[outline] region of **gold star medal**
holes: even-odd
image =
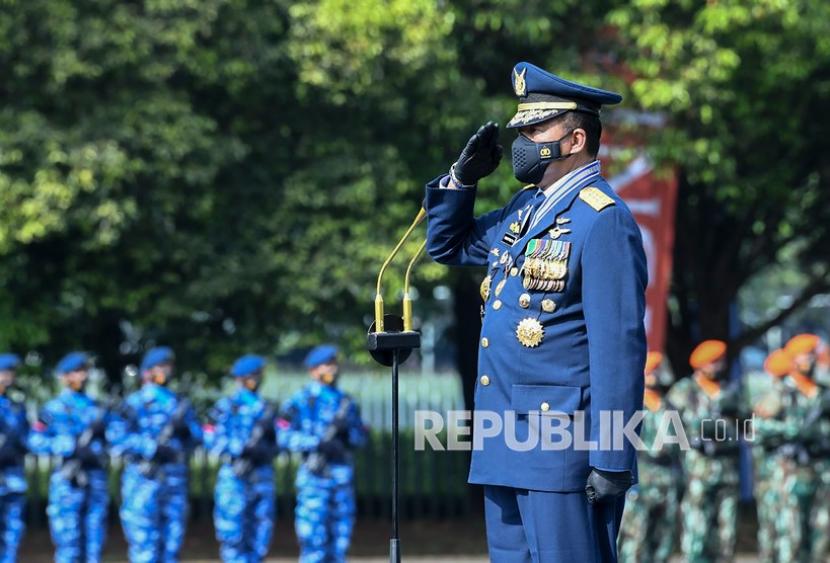
[[[538,346],[542,342],[544,334],[544,329],[540,322],[536,319],[528,317],[519,322],[516,332],[517,338],[522,345],[529,348],[533,348]]]

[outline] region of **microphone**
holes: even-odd
[[[404,280],[403,309],[403,328],[404,332],[410,332],[413,330],[412,325],[412,318],[413,314],[412,307],[412,301],[410,291],[410,282],[412,270],[415,264],[421,257],[426,247],[426,241],[425,239],[411,259],[407,267]]]
[[[379,272],[377,279],[375,300],[374,301],[375,315],[374,332],[381,333],[385,331],[384,308],[384,303],[382,295],[382,280],[386,270],[403,246],[417,226],[421,224],[426,217],[426,210],[422,207],[413,221],[398,243],[384,262]],[[407,271],[407,280],[408,282],[409,272],[416,259],[418,258],[425,245],[425,243],[410,263],[410,266]],[[406,302],[407,292],[405,289],[404,306],[406,308]]]

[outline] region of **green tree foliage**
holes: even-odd
[[[830,100],[830,4],[816,0],[780,0],[697,2],[689,1],[635,0],[611,13],[608,20],[618,32],[621,58],[636,77],[630,84],[630,100],[644,109],[666,114],[669,126],[656,132],[650,140],[652,155],[676,168],[680,181],[673,294],[669,346],[676,365],[685,368],[685,358],[697,338],[730,336],[729,308],[748,281],[785,258],[794,262],[807,276],[801,293],[794,296],[792,305],[734,337],[735,351],[781,321],[816,294],[830,289],[829,208],[824,202],[828,195],[827,179],[830,168],[824,138],[830,126],[826,108]]]
[[[516,60],[529,60],[599,86],[628,89],[628,106],[666,114],[669,126],[652,139],[654,157],[682,174],[672,341],[687,346],[699,317],[704,332],[721,334],[725,326],[720,313],[746,281],[772,261],[781,245],[799,244],[798,258],[821,280],[827,237],[820,197],[826,158],[820,150],[828,85],[827,8],[820,2],[588,2],[381,0],[266,0],[4,0],[0,5],[0,322],[0,347],[41,351],[48,365],[69,346],[95,350],[111,374],[152,341],[174,344],[186,368],[219,373],[242,348],[281,352],[327,336],[361,349],[378,265],[415,213],[425,181],[446,170],[471,132],[485,119],[507,120],[514,105],[507,77]],[[477,317],[475,272],[450,272],[425,260],[417,275],[424,297],[436,283],[449,283],[456,293],[461,357],[469,372]],[[518,186],[506,163],[481,186],[481,210],[501,204]],[[385,298],[392,304],[400,292],[399,269],[391,274]],[[431,300],[423,299],[418,308],[428,315]]]

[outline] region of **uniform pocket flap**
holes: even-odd
[[[580,408],[581,400],[581,389],[575,386],[553,385],[516,385],[512,386],[511,408],[518,414],[526,414],[531,411],[538,411],[542,413],[559,414],[563,413],[571,415]]]

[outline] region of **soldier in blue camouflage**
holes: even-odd
[[[205,442],[211,453],[219,456],[222,461],[218,474],[215,492],[214,522],[222,560],[226,563],[257,563],[263,561],[269,549],[275,516],[275,478],[273,461],[277,452],[276,433],[276,411],[257,393],[266,363],[263,357],[245,354],[235,362],[230,371],[237,385],[233,394],[218,401],[210,413],[211,423],[205,434]]]
[[[47,512],[52,539],[55,546],[55,560],[59,563],[96,562],[101,560],[106,534],[109,498],[107,481],[108,447],[105,432],[107,422],[105,409],[85,392],[90,360],[84,352],[71,352],[60,360],[55,370],[63,388],[59,395],[45,404],[40,413],[30,439],[31,450],[37,454],[59,457],[61,461],[50,476]]]
[[[738,448],[741,426],[735,421],[743,420],[744,408],[738,386],[727,381],[726,344],[719,340],[707,340],[697,346],[690,357],[690,363],[694,371],[693,376],[678,381],[668,394],[668,399],[677,409],[682,419],[685,432],[691,447],[683,452],[682,461],[687,484],[681,507],[683,527],[681,539],[681,546],[685,561],[689,563],[733,562],[736,548],[738,488]]]
[[[24,511],[27,486],[24,473],[24,457],[29,430],[23,405],[10,398],[8,394],[9,388],[13,385],[20,360],[15,354],[3,353],[0,357],[0,442],[0,508],[0,563],[12,563],[17,560],[17,553],[25,528]]]
[[[648,449],[638,452],[639,483],[628,491],[618,542],[618,556],[620,563],[668,563],[674,550],[678,514],[680,470],[680,446],[671,440],[658,439],[659,433],[669,431],[669,422],[666,417],[673,407],[663,396],[657,373],[663,358],[660,352],[649,352],[646,359],[644,404],[646,409],[641,428],[641,440]]]
[[[345,561],[350,542],[355,515],[352,450],[363,446],[367,439],[367,433],[361,419],[358,407],[351,398],[336,386],[339,369],[337,348],[331,345],[322,345],[312,350],[304,362],[313,381],[288,400],[282,411],[283,421],[278,435],[280,446],[291,451],[302,453],[304,460],[296,476],[297,504],[295,515],[295,526],[301,550],[300,561],[304,563]]]
[[[122,480],[122,505],[120,511],[122,525],[129,547],[129,558],[132,563],[172,563],[178,561],[185,533],[188,513],[188,457],[193,448],[202,441],[202,430],[190,402],[166,387],[173,373],[174,353],[165,346],[148,350],[140,366],[143,382],[142,388],[126,398],[121,419],[117,425],[114,451],[126,459]]]

